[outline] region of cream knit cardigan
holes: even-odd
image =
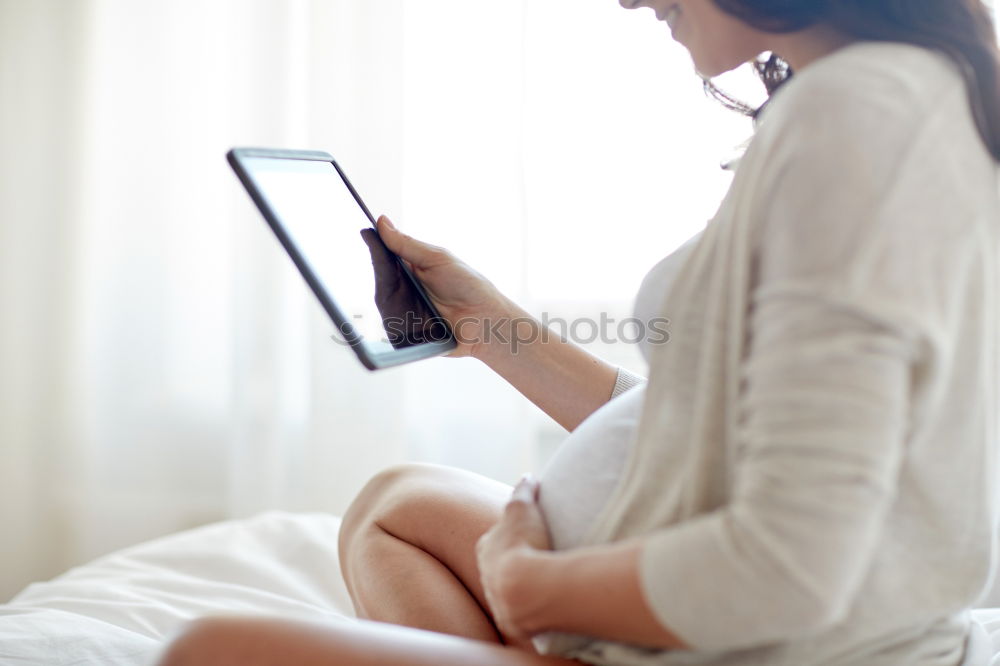
[[[585,540],[590,544],[642,537],[641,576],[646,597],[661,621],[694,647],[693,653],[652,651],[601,640],[572,651],[570,641],[551,650],[601,664],[756,664],[803,666],[814,664],[957,664],[962,658],[968,608],[987,584],[994,550],[998,387],[998,258],[1000,251],[1000,200],[997,168],[976,132],[963,79],[944,56],[902,44],[859,43],[813,63],[778,92],[766,110],[718,213],[682,266],[662,307],[671,324],[671,340],[653,350],[642,418],[622,480]]]

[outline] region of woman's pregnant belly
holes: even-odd
[[[645,385],[640,385],[611,400],[593,413],[576,428],[559,447],[540,475],[539,503],[548,526],[554,550],[563,550],[575,547],[580,544],[594,520],[607,503],[621,476],[639,420],[645,389]]]

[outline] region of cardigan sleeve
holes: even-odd
[[[753,194],[762,230],[747,316],[747,346],[741,363],[739,395],[736,402],[730,499],[724,507],[646,536],[640,558],[640,579],[647,602],[661,623],[698,651],[728,651],[799,639],[826,629],[845,617],[872,561],[894,499],[910,421],[914,387],[930,375],[928,339],[947,345],[948,332],[934,328],[936,314],[951,309],[947,300],[961,298],[962,241],[945,211],[959,205],[943,183],[929,136],[907,116],[860,103],[848,110],[817,94],[814,108],[797,110],[809,122],[787,123],[768,156],[771,180],[759,180]]]
[[[894,493],[903,447],[913,345],[905,334],[869,320],[847,302],[832,300],[819,294],[761,293],[755,306],[755,347],[745,367],[746,391],[740,405],[739,448],[732,499],[725,508],[651,535],[644,544],[639,567],[644,593],[661,623],[698,650],[730,650],[795,639],[829,627],[845,614],[869,562]]]

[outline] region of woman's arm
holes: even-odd
[[[378,219],[378,231],[386,245],[408,263],[442,316],[449,322],[459,344],[451,356],[472,356],[483,361],[547,414],[568,430],[572,430],[589,415],[611,398],[619,378],[617,368],[558,336],[502,294],[488,280],[443,249],[415,239],[398,231],[384,215]]]
[[[503,313],[489,322],[494,333],[500,333],[501,339],[493,339],[478,349],[476,356],[567,430],[572,431],[585,419],[612,397],[618,378],[618,369],[569,341],[563,339],[514,303],[508,299]]]

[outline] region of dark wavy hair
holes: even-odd
[[[759,30],[774,33],[792,32],[822,23],[849,37],[861,40],[909,43],[942,52],[956,63],[967,83],[972,111],[979,132],[994,158],[1000,161],[1000,53],[992,15],[982,0],[712,0],[720,9]],[[769,54],[753,63],[770,96],[794,75],[793,69],[777,54]],[[754,108],[726,94],[710,82],[705,81],[706,91],[729,108],[755,118],[767,104]]]

